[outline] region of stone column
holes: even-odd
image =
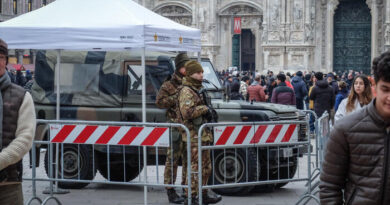
[[[330,0],[327,5],[327,19],[328,25],[327,34],[327,59],[326,72],[329,72],[333,70],[333,39],[334,23],[334,19],[335,9],[336,9],[339,2],[338,0]]]
[[[386,0],[386,18],[385,16],[386,20],[385,22],[387,23],[390,23],[390,0]]]
[[[281,20],[280,21],[281,24],[285,24],[286,22],[286,16],[288,16],[288,2],[286,6],[286,1],[285,0],[281,0],[280,16]],[[286,8],[287,6],[287,11],[286,13]],[[288,1],[290,0],[286,0]]]
[[[305,11],[304,14],[305,20],[305,24],[309,24],[310,22],[310,7],[311,9],[310,1],[312,0],[305,0],[304,3],[304,7]]]
[[[264,54],[264,69],[268,69],[269,67],[269,58],[268,60],[270,52],[269,51],[265,51],[263,52]]]
[[[196,1],[194,0],[192,2],[192,27],[198,28],[197,27],[197,21],[198,23],[197,15],[198,17],[197,12]]]
[[[309,65],[309,53],[308,52],[310,51],[306,51],[304,54],[304,65],[305,69],[308,69]]]
[[[293,12],[292,0],[287,0],[286,13],[287,17],[286,20],[286,24],[288,25],[292,23],[292,19],[291,19]]]
[[[378,54],[378,15],[378,4],[377,0],[372,0],[371,7],[372,22],[371,37],[371,62]]]
[[[17,60],[18,65],[19,64],[23,64],[23,60],[24,50],[19,50],[19,49],[14,52],[16,52]]]
[[[31,59],[31,63],[35,65],[36,61],[36,58],[37,50],[31,50],[30,53]]]

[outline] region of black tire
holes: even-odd
[[[96,169],[93,169],[92,156],[92,149],[91,145],[78,145],[64,144],[62,150],[62,146],[60,143],[59,147],[58,170],[57,174],[59,179],[73,179],[92,180],[96,173]],[[65,189],[79,189],[83,188],[89,184],[89,183],[62,182],[57,182],[59,187]],[[49,150],[48,148],[45,158],[45,171],[49,177]],[[53,156],[51,165],[55,171],[56,145],[53,143]],[[64,161],[62,164],[62,157]],[[62,171],[64,176],[62,178]],[[63,151],[63,156],[61,154]]]
[[[277,179],[279,176],[281,180],[282,179],[292,179],[294,176],[297,170],[297,157],[290,159],[290,163],[291,162],[294,164],[288,167],[281,167],[279,170],[280,173],[278,177],[277,172],[276,175],[272,178]],[[279,183],[275,184],[275,188],[279,189],[288,184],[290,182],[285,182],[283,183]]]
[[[252,149],[227,149],[226,151],[222,150],[215,150],[213,154],[213,151],[211,156],[215,158],[212,160],[214,172],[213,170],[214,175],[209,179],[209,184],[221,184],[228,183],[232,183],[247,182],[256,181],[257,177],[257,170],[261,168],[257,168],[257,157],[256,152]],[[244,195],[249,193],[255,186],[240,186],[238,187],[226,188],[222,188],[212,189],[217,193],[223,195],[228,195],[232,196],[237,195]],[[225,162],[226,164],[226,173],[225,170]]]
[[[127,182],[132,180],[137,177],[143,168],[143,158],[139,159],[138,155],[134,154],[126,154],[125,158],[126,164],[123,159],[123,154],[110,154],[110,181],[118,181]],[[102,153],[98,152],[98,169],[104,178],[108,179],[108,174],[107,169],[108,171],[107,160],[107,153]],[[127,171],[124,175],[124,168]],[[125,164],[125,168],[124,165]]]

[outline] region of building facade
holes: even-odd
[[[254,70],[258,71],[269,70],[292,70],[301,69],[328,72],[332,71],[339,72],[350,70],[362,71],[369,73],[372,59],[390,48],[390,0],[180,0],[135,0],[140,4],[162,15],[185,25],[200,28],[202,35],[202,55],[210,58],[217,69],[221,70],[233,66],[237,66],[244,70]],[[242,30],[241,35],[232,34],[234,17],[241,17]]]
[[[25,13],[32,11],[47,5],[56,0],[0,0],[0,22],[2,22],[18,16]],[[9,55],[10,55],[9,62],[13,64],[33,64],[35,57],[35,51],[31,50],[10,50]]]
[[[236,66],[243,70],[255,70],[260,72],[266,70],[278,71],[283,70],[310,70],[328,72],[333,71],[340,72],[348,70],[362,71],[369,73],[372,59],[384,51],[390,49],[390,0],[133,0],[159,14],[182,24],[201,29],[202,55],[209,57],[218,71],[232,66]],[[0,22],[48,4],[55,0],[0,0]],[[236,16],[241,18],[241,34],[233,34],[233,20]]]

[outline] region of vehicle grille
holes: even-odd
[[[285,114],[280,114],[276,116],[271,117],[270,120],[273,121],[292,121],[296,120],[301,121],[305,121],[306,119],[305,115],[297,115],[297,113],[283,113]],[[298,140],[301,141],[306,141],[307,139],[306,133],[307,129],[307,125],[305,124],[300,124],[299,127]]]

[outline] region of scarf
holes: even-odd
[[[2,94],[6,88],[7,88],[11,85],[11,81],[9,76],[7,72],[5,72],[0,78],[0,91],[1,89],[0,96],[0,152],[2,149],[2,143],[3,135],[2,137],[3,131],[3,99]]]
[[[197,90],[200,90],[198,89],[202,88],[202,81],[199,81],[193,78],[186,76],[188,77],[185,77],[183,81],[183,85],[187,85],[188,86],[193,87]]]

